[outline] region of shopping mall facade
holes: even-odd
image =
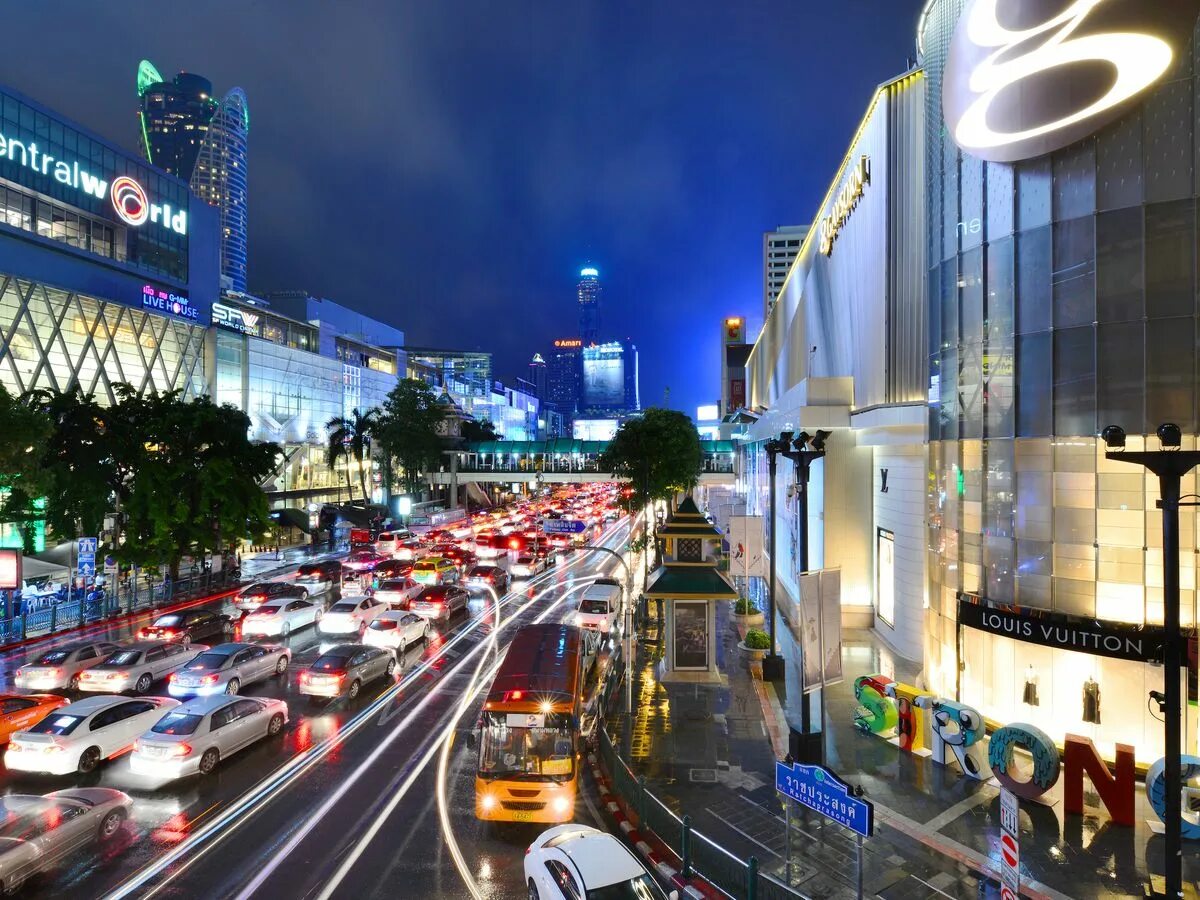
[[[782,430],[834,432],[810,493],[810,564],[842,567],[844,622],[868,622],[893,652],[922,664],[922,687],[977,708],[990,723],[1031,722],[1060,743],[1067,733],[1087,736],[1110,759],[1118,742],[1133,745],[1142,764],[1163,755],[1162,724],[1147,708],[1147,691],[1162,689],[1162,669],[1136,653],[1112,651],[1132,623],[1152,648],[1163,617],[1162,533],[1157,480],[1135,467],[1106,460],[1099,431],[1111,423],[1126,429],[1129,448],[1158,448],[1157,425],[1177,422],[1187,449],[1197,445],[1197,198],[1200,188],[1194,10],[1179,23],[1181,4],[1126,5],[1122,30],[1149,35],[1140,56],[1111,61],[1133,87],[1116,97],[1099,73],[1115,69],[1042,62],[1036,85],[1004,81],[987,59],[1015,37],[992,21],[959,28],[963,16],[989,7],[1011,12],[1015,4],[930,0],[920,18],[917,67],[879,89],[746,366],[751,406],[763,414],[751,430],[744,484],[753,507],[766,510],[764,441]],[[1193,511],[1181,517],[1183,627],[1195,624],[1199,527]],[[780,459],[777,526],[782,545],[796,539],[791,464]],[[1092,3],[1038,30],[1111,27],[1111,20],[1086,21]],[[793,590],[795,577],[786,547],[776,552],[782,586]],[[1082,95],[1090,108],[1072,111],[1063,105]],[[1198,736],[1192,720],[1184,732],[1194,752]],[[980,615],[1002,606],[1014,616]],[[1198,491],[1190,475],[1183,493]]]

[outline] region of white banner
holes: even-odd
[[[767,577],[763,539],[763,517],[756,516],[732,515],[729,519],[728,541],[730,546],[730,562],[729,575],[735,577]]]
[[[833,568],[800,574],[800,611],[801,647],[803,655],[804,689],[805,693],[843,681],[842,653],[840,569]]]

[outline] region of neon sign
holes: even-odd
[[[152,285],[148,284],[143,286],[142,293],[142,302],[143,308],[159,312],[163,312],[191,320],[199,320],[199,311],[195,306],[191,305],[186,297],[165,290],[157,289]]]
[[[1047,18],[1046,3],[1029,0],[973,0],[961,16],[952,41],[944,76],[943,105],[946,122],[955,142],[965,151],[986,161],[1011,162],[1033,158],[1062,148],[1089,135],[1119,117],[1133,99],[1158,81],[1173,63],[1175,48],[1190,37],[1200,4],[1178,0],[1168,3],[1119,3],[1112,0],[1076,0]]]
[[[246,334],[257,335],[260,315],[251,313],[219,303],[212,303],[212,320],[213,324]]]
[[[35,142],[27,142],[0,134],[0,157],[35,173],[49,177],[94,199],[103,200],[108,197],[118,218],[132,227],[139,227],[149,221],[182,235],[187,234],[187,211],[174,209],[171,205],[151,203],[141,185],[130,176],[119,176],[109,182],[80,167],[79,161],[66,162],[40,150]]]
[[[821,224],[819,249],[821,253],[828,257],[832,254],[833,245],[863,195],[865,187],[870,183],[870,156],[862,155],[839,192],[829,215],[822,220]]]
[[[557,348],[581,348],[584,342],[580,339],[558,339],[554,341],[554,346]]]

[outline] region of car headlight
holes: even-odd
[[[565,815],[569,810],[571,805],[570,800],[566,795],[555,796],[551,803],[552,809],[556,814]]]

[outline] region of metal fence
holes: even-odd
[[[612,789],[632,813],[639,831],[653,835],[680,858],[685,875],[696,874],[728,896],[750,900],[796,900],[804,897],[770,875],[760,872],[756,856],[743,860],[691,826],[690,817],[678,815],[649,790],[644,777],[637,776],[620,755],[606,729],[597,728],[600,765],[608,776]],[[608,711],[608,703],[621,679],[622,665],[614,664],[609,667],[609,676],[601,689],[601,710]]]

